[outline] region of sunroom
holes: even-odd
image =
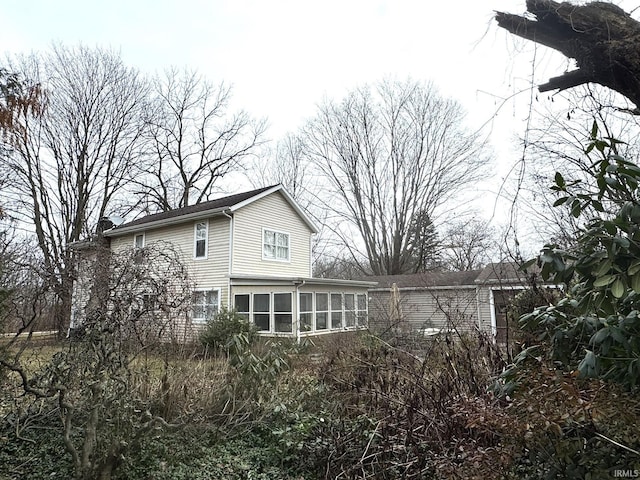
[[[237,312],[246,318],[257,327],[259,333],[266,336],[285,336],[299,338],[306,336],[327,334],[366,328],[368,324],[368,289],[375,286],[375,282],[312,278],[299,278],[234,276],[230,280],[230,295],[229,302]]]

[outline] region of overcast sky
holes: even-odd
[[[570,66],[559,54],[512,37],[497,27],[492,17],[495,10],[522,14],[525,10],[525,0],[454,0],[437,2],[426,0],[92,0],[4,0],[2,10],[3,18],[0,41],[6,52],[15,53],[46,49],[54,40],[70,45],[79,44],[116,48],[128,64],[150,73],[172,66],[195,68],[215,82],[223,80],[234,85],[234,103],[254,116],[269,118],[269,138],[277,139],[287,132],[296,130],[324,97],[339,99],[351,88],[389,76],[401,79],[432,80],[443,95],[455,97],[467,109],[471,128],[486,126],[501,161],[494,184],[486,188],[494,192],[518,153],[513,137],[523,133],[531,93],[533,64],[536,68],[534,83],[559,74]],[[614,2],[629,10],[636,8],[631,1]]]
[[[196,68],[215,81],[223,80],[234,85],[235,102],[257,117],[268,117],[273,138],[297,128],[303,119],[313,114],[316,104],[325,96],[341,98],[347,90],[366,82],[374,82],[386,76],[433,80],[443,94],[456,97],[463,103],[475,122],[489,119],[496,100],[528,85],[530,72],[519,68],[531,60],[529,53],[515,51],[520,46],[494,25],[493,9],[521,13],[525,10],[525,0],[462,0],[443,2],[420,0],[123,0],[98,1],[76,0],[4,0],[2,9],[3,27],[0,32],[0,43],[8,53],[47,49],[53,40],[69,44],[109,47],[119,50],[127,63],[150,73],[171,66]]]

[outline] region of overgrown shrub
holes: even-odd
[[[560,297],[558,290],[554,288],[546,288],[535,284],[532,288],[528,288],[523,290],[512,299],[507,309],[507,320],[511,334],[509,349],[510,359],[524,349],[533,345],[539,344],[541,339],[547,334],[546,327],[536,322],[521,321],[522,318],[541,308],[546,308],[556,303]]]
[[[257,337],[257,331],[255,326],[244,317],[233,310],[223,307],[217,315],[212,319],[208,321],[205,328],[200,335],[200,340],[203,345],[218,353],[228,353],[230,349],[234,348],[235,337],[239,335],[244,335],[249,346],[252,345]]]
[[[574,479],[590,479],[613,478],[613,470],[640,470],[640,439],[635,428],[640,418],[640,400],[619,386],[599,380],[581,380],[571,373],[562,371],[547,363],[543,357],[532,358],[517,371],[518,388],[513,394],[505,409],[518,427],[519,437],[509,437],[504,440],[519,447],[520,453],[514,458],[510,478],[527,479],[553,478]]]
[[[611,138],[598,139],[598,126],[594,121],[590,142],[585,151],[586,156],[596,152],[599,158],[592,163],[590,174],[596,187],[593,191],[575,191],[577,182],[567,181],[558,171],[552,190],[558,194],[555,206],[568,205],[573,216],[579,218],[587,211],[595,212],[597,217],[586,219],[586,225],[577,232],[575,245],[565,250],[556,245],[546,245],[537,259],[543,277],[565,286],[566,295],[552,307],[537,310],[523,319],[527,322],[537,323],[541,331],[547,334],[553,357],[569,369],[577,369],[583,377],[595,377],[616,381],[631,389],[640,388],[640,228],[640,167],[617,154],[617,145],[622,142]]]
[[[333,352],[321,368],[320,378],[326,389],[327,402],[323,406],[321,422],[315,417],[306,441],[302,442],[304,457],[308,462],[315,461],[316,473],[326,478],[451,478],[462,455],[491,468],[493,472],[505,468],[508,462],[500,460],[494,450],[505,433],[512,429],[504,414],[493,408],[494,398],[486,393],[486,381],[502,368],[502,360],[495,346],[484,337],[444,335],[436,340],[422,340],[427,343],[423,348],[424,357],[419,357],[371,336],[361,338],[361,342]],[[461,478],[474,478],[467,470]],[[486,449],[483,459],[477,453]]]

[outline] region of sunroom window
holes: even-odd
[[[355,298],[355,294],[349,294],[345,293],[344,296],[345,325],[347,327],[354,327],[356,324]]]
[[[342,294],[331,293],[331,329],[337,329],[342,327],[343,318],[342,301]]]
[[[253,315],[254,323],[259,331],[270,331],[270,294],[266,293],[267,294],[253,294]]]
[[[328,327],[328,314],[329,308],[328,293],[315,293],[316,301],[316,330],[326,330]]]
[[[304,332],[312,330],[313,326],[313,307],[312,303],[313,295],[312,293],[299,293],[300,301],[300,305],[299,309],[300,313],[300,329]]]
[[[357,294],[357,321],[359,326],[366,326],[368,322],[368,313],[367,298],[366,294]]]
[[[250,314],[250,303],[249,294],[235,294],[235,303],[234,307],[237,314],[241,316],[247,320],[249,320]]]
[[[274,309],[275,331],[278,332],[292,332],[292,293],[274,293]]]

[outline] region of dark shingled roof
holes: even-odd
[[[395,283],[398,288],[421,288],[454,286],[467,286],[481,284],[528,284],[528,275],[519,269],[519,265],[514,262],[499,262],[489,264],[482,269],[477,270],[446,272],[429,272],[413,274],[409,274],[363,277],[362,280],[378,282],[378,288],[389,288]],[[535,273],[536,268],[532,266],[530,273]]]
[[[380,276],[372,276],[361,278],[364,280],[378,282],[378,288],[390,288],[394,282],[398,288],[425,287],[448,286],[473,285],[481,270],[472,270],[468,271],[440,272],[429,272],[413,274],[392,275]]]
[[[519,265],[515,262],[500,262],[496,263],[490,263],[485,267],[475,281],[480,284],[487,283],[523,283],[527,282],[527,274],[519,269]]]
[[[220,210],[227,207],[231,207],[277,186],[273,185],[250,191],[227,196],[214,200],[200,203],[182,208],[145,216],[135,220],[120,225],[110,230],[115,233],[120,229],[173,218],[194,213],[205,212],[211,210]]]

